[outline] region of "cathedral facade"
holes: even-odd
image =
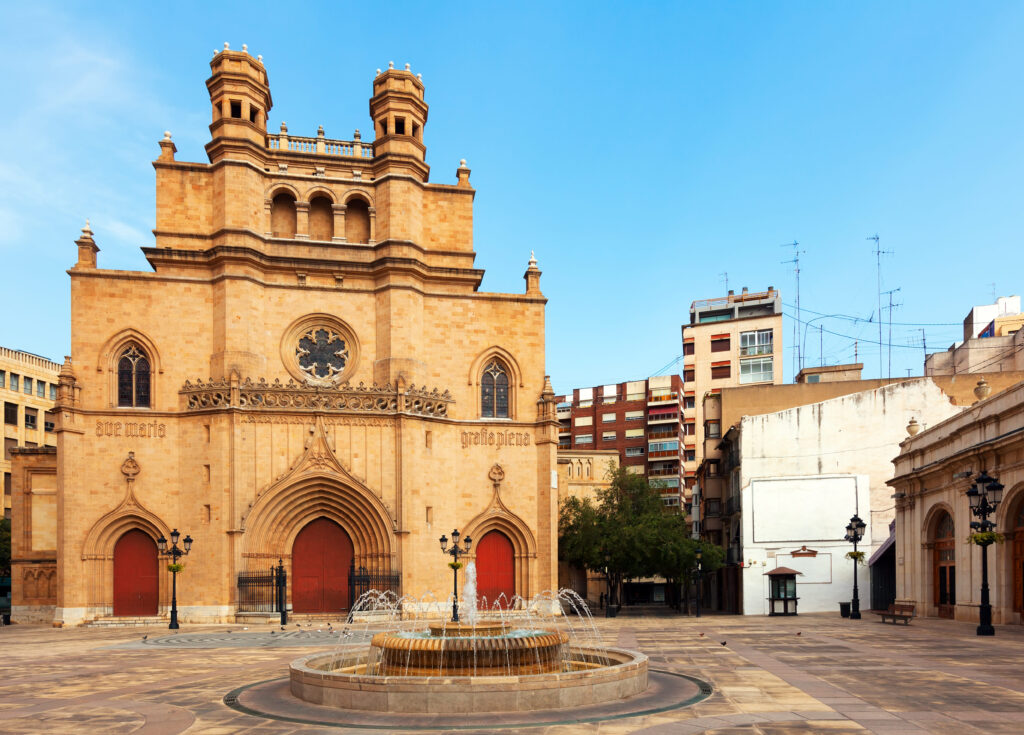
[[[480,594],[527,597],[557,585],[557,423],[553,391],[545,375],[545,299],[532,255],[519,294],[481,293],[482,270],[474,268],[473,190],[464,160],[452,184],[430,183],[423,138],[428,112],[422,81],[407,68],[377,71],[369,105],[374,141],[300,137],[266,130],[272,102],[266,68],[244,49],[217,52],[207,82],[213,112],[207,164],[178,161],[171,135],[165,134],[157,161],[155,245],[143,249],[153,272],[107,270],[97,267],[98,247],[87,224],[77,242],[78,260],[71,270],[71,356],[62,364],[56,410],[57,453],[23,460],[14,477],[14,617],[74,624],[105,618],[166,615],[173,578],[157,545],[176,530],[193,541],[178,580],[178,606],[183,622],[232,621],[250,604],[244,584],[280,563],[287,572],[287,603],[295,613],[334,614],[349,609],[358,590],[352,577],[386,579],[397,594],[446,596],[453,580],[438,539],[456,528],[474,541],[469,558],[478,561]],[[57,573],[50,597],[27,597],[18,575],[52,566]],[[56,474],[56,513],[33,515],[33,484]]]

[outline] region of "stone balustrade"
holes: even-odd
[[[286,125],[282,123],[280,134],[267,134],[267,145],[270,150],[304,154],[369,159],[373,157],[373,144],[364,144],[358,136],[354,141],[348,141],[324,138],[322,127],[316,137],[289,136]]]
[[[180,392],[184,399],[186,410],[191,411],[225,408],[238,408],[261,411],[339,412],[375,415],[383,415],[404,413],[422,416],[446,417],[450,406],[454,401],[449,392],[411,385],[403,393],[390,384],[365,386],[362,382],[355,386],[345,383],[335,388],[314,387],[299,383],[291,379],[286,383],[276,380],[269,382],[261,378],[257,380],[247,379],[241,380],[186,381]]]

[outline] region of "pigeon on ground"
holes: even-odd
[[[144,634],[146,635],[143,635],[142,640],[143,641],[145,642],[148,638],[148,634]]]
[[[725,646],[727,645],[727,643],[726,641],[722,641],[721,640],[720,645]]]
[[[286,630],[285,626],[280,626],[280,628],[283,632],[284,631]]]
[[[352,637],[352,633],[348,631],[344,631],[343,633],[343,637]]]
[[[228,630],[227,633],[230,634],[233,632],[230,630]]]
[[[271,630],[270,633],[271,635],[275,634],[275,631]]]
[[[699,634],[701,638],[705,636],[705,632],[704,634],[703,632]]]
[[[797,632],[796,634],[797,636],[801,636],[801,632]]]

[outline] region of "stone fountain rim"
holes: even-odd
[[[589,670],[503,676],[499,675],[485,676],[382,676],[362,674],[350,674],[313,668],[308,665],[311,661],[335,657],[337,652],[320,652],[306,655],[292,661],[289,666],[290,674],[298,673],[315,676],[325,680],[336,680],[354,683],[400,688],[404,685],[413,687],[438,684],[485,685],[502,684],[555,682],[582,679],[612,677],[630,670],[648,667],[649,657],[640,651],[610,646],[600,648],[582,645],[572,645],[569,651],[599,655],[610,655],[617,654],[626,658],[626,660]]]

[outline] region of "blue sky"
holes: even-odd
[[[69,277],[79,228],[89,216],[101,250],[101,268],[149,269],[138,248],[153,243],[155,158],[164,129],[173,131],[179,160],[204,161],[210,110],[205,86],[210,56],[226,41],[265,57],[274,100],[270,126],[286,121],[292,134],[313,135],[321,123],[328,136],[347,139],[358,126],[369,139],[368,101],[375,69],[393,61],[423,75],[431,115],[424,133],[432,181],[453,182],[460,157],[468,159],[476,189],[475,244],[487,291],[521,292],[529,251],[536,250],[547,298],[547,364],[557,391],[653,375],[680,355],[680,329],[692,300],[723,295],[726,288],[780,288],[788,315],[794,314],[793,240],[800,241],[803,320],[836,313],[808,325],[805,364],[850,362],[856,348],[868,378],[880,373],[874,232],[882,239],[882,290],[894,289],[892,375],[920,374],[922,328],[930,352],[951,345],[970,306],[1021,291],[1024,134],[1024,3],[865,2],[599,3],[410,3],[313,5],[244,3],[6,5],[0,36],[4,70],[0,83],[0,302],[4,315],[0,344],[60,359],[68,350]],[[786,379],[793,373],[793,322],[786,318]]]

